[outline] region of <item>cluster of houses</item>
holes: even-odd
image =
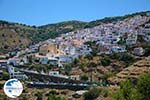
[[[29,56],[32,56],[32,58],[36,59],[36,63],[41,64],[50,64],[55,66],[62,67],[66,64],[73,62],[74,60],[80,56],[83,56],[91,53],[92,49],[86,44],[84,43],[91,41],[96,41],[96,44],[100,46],[101,47],[98,54],[110,54],[114,52],[116,53],[121,52],[125,52],[126,50],[126,45],[130,45],[138,43],[137,42],[138,35],[143,35],[146,41],[150,41],[150,23],[145,23],[149,21],[150,21],[150,17],[142,16],[139,15],[132,18],[127,19],[123,21],[119,21],[111,23],[103,24],[100,25],[93,28],[89,28],[80,30],[76,30],[76,31],[63,34],[61,36],[54,39],[49,39],[43,42],[41,42],[35,45],[33,45],[26,49],[21,51],[18,51],[14,57],[6,60],[0,60],[0,67],[8,67],[8,71],[10,75],[11,78],[26,78],[26,76],[22,73],[20,71],[16,71],[14,67],[12,66],[21,65],[22,65],[30,63]],[[135,55],[139,55],[139,56],[143,55],[144,51],[143,48],[135,48],[133,51]],[[51,71],[49,74],[51,75],[60,76],[60,75],[59,71]],[[78,74],[72,74],[71,78],[79,80],[80,75]],[[120,41],[122,41],[122,38],[125,44],[121,45],[117,43]],[[142,27],[138,27],[143,24],[146,26]]]
[[[62,55],[58,57],[60,58],[56,57],[52,57],[50,54],[44,55],[39,55],[37,52],[37,55],[36,53],[32,59],[36,59],[38,60],[37,64],[45,64],[43,65],[48,64],[46,65],[50,64],[56,67],[54,68],[47,73],[43,72],[43,70],[40,71],[42,72],[38,72],[34,70],[29,70],[25,68],[26,69],[22,68],[20,68],[18,67],[25,64],[29,64],[30,63],[28,57],[25,56],[20,58],[15,57],[7,59],[8,60],[0,60],[0,69],[6,69],[8,71],[10,78],[16,78],[21,80],[28,79],[28,77],[25,73],[24,75],[24,71],[31,73],[32,72],[33,74],[33,72],[37,74],[39,74],[37,73],[47,75],[63,78],[77,80],[79,80],[80,75],[72,75],[68,76],[60,73],[60,68],[62,68],[64,64],[67,64],[72,62],[73,60],[73,58],[68,56]],[[4,73],[3,72],[3,70],[0,70],[0,74]]]
[[[125,20],[112,23],[102,24],[93,28],[88,28],[80,30],[77,30],[73,32],[65,33],[67,34],[62,34],[62,36],[55,39],[50,39],[45,42],[50,44],[53,42],[57,44],[59,49],[60,50],[54,52],[58,52],[58,54],[63,53],[61,54],[68,55],[66,54],[70,55],[72,53],[75,55],[84,55],[88,54],[92,51],[91,48],[87,47],[89,46],[84,44],[89,41],[96,41],[96,45],[97,44],[101,46],[101,51],[100,49],[99,54],[106,53],[106,54],[114,52],[125,52],[126,50],[125,45],[132,45],[137,43],[138,35],[141,33],[146,41],[149,41],[150,37],[150,32],[149,23],[147,23],[150,19],[150,17],[146,16],[137,15],[132,18],[129,18]],[[123,46],[118,44],[119,40],[120,42],[122,37],[124,44]],[[145,27],[141,27],[139,26],[143,24],[145,24]],[[69,50],[68,52],[64,50]]]
[[[18,69],[13,66],[19,65],[19,60],[15,58],[9,58],[11,59],[4,60],[0,60],[0,69],[2,69],[1,71],[1,75],[3,73],[3,69],[4,69],[8,71],[10,78],[24,79],[28,78],[26,75],[18,70],[16,70]],[[0,56],[1,56],[1,55],[0,54]],[[2,54],[2,56],[3,56],[3,55]]]

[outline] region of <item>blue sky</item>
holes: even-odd
[[[132,13],[142,11],[146,11],[150,10],[150,0],[0,0],[0,20],[7,20],[7,21],[23,23],[31,25],[42,25],[46,24],[59,22],[63,21],[74,20],[86,21],[90,21],[103,18],[105,17],[114,16],[118,16]]]

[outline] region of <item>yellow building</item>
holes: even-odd
[[[48,54],[46,53],[57,54],[58,52],[59,46],[57,44],[51,43],[50,44],[46,44],[42,45],[39,49],[39,52],[42,54]]]
[[[48,43],[50,44],[45,44],[40,47],[39,49],[39,53],[45,55],[48,53],[52,54],[53,55],[60,55],[64,53],[59,49],[59,45],[54,43]]]

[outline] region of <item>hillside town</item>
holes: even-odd
[[[86,57],[87,55],[91,55],[94,53],[99,56],[104,55],[110,55],[116,53],[124,53],[128,52],[134,56],[139,59],[144,55],[145,49],[141,46],[142,42],[139,39],[139,37],[142,37],[142,41],[146,43],[150,43],[150,13],[147,13],[147,16],[137,15],[133,17],[124,20],[111,23],[103,23],[98,26],[91,28],[87,28],[66,33],[54,39],[49,39],[43,42],[37,43],[39,44],[30,45],[30,47],[22,50],[14,51],[10,52],[6,54],[0,55],[0,73],[1,75],[5,69],[8,73],[10,78],[16,78],[25,82],[30,86],[43,85],[56,85],[71,86],[75,88],[80,88],[98,85],[91,83],[97,79],[88,78],[86,81],[82,79],[83,73],[82,69],[78,68],[81,66],[76,66],[71,69],[69,69],[76,60],[80,60],[82,57]],[[95,52],[90,43],[94,43],[97,47]],[[101,86],[109,86],[113,84],[109,83],[101,84]],[[96,80],[102,81],[101,77]],[[113,86],[118,85],[114,83]],[[130,50],[129,47],[133,47]],[[99,70],[103,70],[100,67]],[[123,69],[126,70],[128,69]]]
[[[132,18],[127,19],[123,21],[119,21],[115,23],[109,23],[100,25],[93,28],[89,28],[63,34],[55,39],[50,39],[35,45],[33,45],[28,48],[24,50],[13,52],[12,51],[12,56],[14,52],[14,55],[16,55],[11,58],[3,60],[0,60],[1,66],[2,67],[6,66],[9,64],[16,66],[27,64],[29,63],[29,58],[31,57],[37,60],[36,64],[51,64],[55,66],[61,67],[65,64],[71,63],[75,59],[79,58],[80,56],[84,56],[89,54],[93,51],[92,50],[86,42],[91,42],[96,41],[96,44],[100,46],[101,47],[98,53],[99,54],[109,54],[114,53],[125,52],[127,51],[126,46],[136,44],[138,43],[137,39],[139,35],[140,35],[144,36],[144,40],[148,42],[150,42],[150,23],[145,23],[149,21],[150,21],[150,17],[138,15],[139,16],[135,16]],[[134,49],[133,51],[135,55],[142,55],[144,51],[142,47],[139,47]],[[11,73],[15,74],[14,69],[12,69],[8,67],[11,76]],[[0,55],[1,58],[6,58],[10,55],[7,54],[5,55]],[[123,42],[123,44],[118,44],[119,40]],[[56,76],[59,72],[55,72],[57,73]],[[25,75],[21,76],[24,77],[24,76]],[[140,26],[143,25],[145,26]]]

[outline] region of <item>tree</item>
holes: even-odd
[[[150,45],[147,45],[144,47],[145,51],[144,56],[149,56],[150,54]]]
[[[33,61],[31,60],[33,59],[32,56],[28,56],[27,59],[28,57],[29,63],[33,64],[32,63]]]
[[[51,94],[52,95],[49,95],[47,100],[58,100],[56,96]],[[59,100],[60,100],[60,99],[59,98]]]
[[[104,57],[101,61],[101,64],[104,66],[109,66],[111,62],[109,58],[108,57]]]
[[[110,53],[110,58],[113,59],[119,60],[122,54],[120,53],[112,53],[111,55]]]
[[[88,76],[87,75],[83,75],[82,77],[81,75],[81,80],[84,81],[88,81]]]
[[[131,55],[127,53],[123,53],[120,58],[121,61],[125,61],[124,62],[129,64],[134,62],[135,60],[135,58]]]
[[[3,79],[4,80],[8,80],[9,78],[9,74],[7,72],[3,72],[2,80]]]
[[[136,90],[133,86],[131,82],[132,81],[127,80],[127,81],[121,83],[119,91],[115,94],[114,99],[115,100],[137,100],[137,94]]]
[[[150,73],[146,74],[144,74],[139,78],[137,86],[137,92],[138,90],[140,100],[150,100]]]
[[[126,53],[112,53],[109,57],[112,59],[120,60],[126,63],[130,64],[134,62],[135,60],[134,56],[130,55],[132,54]]]
[[[57,91],[55,90],[51,90],[51,92],[50,90],[48,94],[46,94],[46,96],[53,95],[57,95]]]
[[[99,96],[101,91],[99,89],[95,88],[92,89],[88,91],[89,92],[84,93],[84,100],[93,100],[97,98]]]
[[[2,94],[0,94],[0,100],[8,100],[7,96]]]
[[[90,54],[86,55],[85,58],[89,59],[87,60],[92,60],[93,58],[94,57]]]
[[[79,63],[79,59],[75,58],[72,64],[75,65],[77,65]]]
[[[68,100],[64,97],[53,95],[49,95],[47,100]]]
[[[21,98],[22,96],[22,100],[28,100],[28,99],[27,95],[22,95]]]
[[[128,81],[121,83],[119,91],[116,93],[115,92],[114,100],[149,100],[150,96],[150,73],[146,73],[148,74],[144,74],[141,76],[140,77],[136,86],[134,88],[133,85],[131,82],[131,81],[128,80]]]
[[[41,92],[38,92],[34,95],[37,96],[37,100],[42,100],[43,95],[42,94]]]
[[[108,78],[113,76],[114,74],[110,72],[109,72],[105,74],[101,77],[102,81],[102,85],[104,86],[108,86],[109,84]]]
[[[0,89],[3,89],[4,84],[0,84]]]
[[[69,64],[67,64],[64,66],[64,70],[67,75],[69,75],[72,69],[71,65]]]
[[[119,91],[116,93],[115,94],[113,98],[115,100],[126,100],[123,98],[123,94]]]
[[[109,93],[110,92],[106,89],[103,89],[101,93],[102,96],[104,97],[108,97]]]

